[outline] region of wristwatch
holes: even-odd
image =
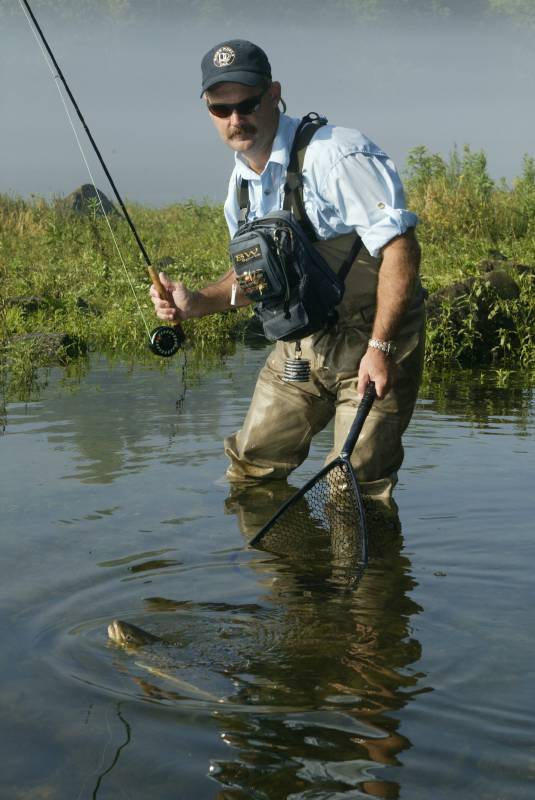
[[[396,346],[393,340],[385,341],[377,339],[370,339],[368,342],[368,347],[380,350],[388,356],[393,355],[396,351]]]

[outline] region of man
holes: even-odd
[[[226,475],[232,481],[285,477],[306,458],[312,437],[335,416],[334,446],[329,459],[338,454],[354,416],[356,405],[370,379],[375,382],[377,398],[352,457],[364,494],[389,503],[403,457],[401,438],[412,414],[422,373],[424,334],[424,303],[418,276],[420,253],[414,230],[418,218],[405,208],[401,182],[389,157],[360,132],[327,125],[317,130],[306,150],[302,173],[304,206],[328,261],[335,270],[342,263],[336,248],[348,238],[361,237],[363,246],[349,273],[337,325],[301,340],[302,356],[311,362],[311,378],[302,384],[282,381],[285,360],[295,354],[295,345],[278,341],[259,376],[251,405],[241,430],[224,442],[231,464]],[[217,44],[202,60],[202,94],[210,116],[222,140],[235,152],[235,163],[224,208],[231,238],[238,228],[241,181],[248,181],[248,221],[283,207],[285,178],[293,140],[300,120],[287,116],[279,82],[273,81],[268,57],[259,47],[242,39]],[[183,283],[160,276],[169,296],[162,301],[153,288],[150,293],[160,320],[183,320],[223,311],[249,302],[236,285],[233,269],[214,284],[190,292]]]

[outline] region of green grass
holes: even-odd
[[[509,187],[502,181],[495,183],[488,174],[484,152],[473,152],[466,146],[461,153],[454,150],[448,161],[420,146],[410,153],[404,175],[409,207],[418,214],[420,221],[418,232],[423,251],[422,279],[429,292],[459,281],[475,279],[465,297],[452,303],[445,303],[440,316],[428,325],[427,364],[455,362],[466,365],[492,363],[507,372],[516,367],[534,369],[535,356],[535,160],[525,155],[522,175]],[[512,300],[501,300],[488,285],[485,274],[480,268],[481,262],[495,257],[496,252],[504,257],[503,268],[510,271],[520,289],[519,298]],[[532,269],[519,274],[513,264],[532,265]]]
[[[525,155],[522,175],[509,187],[502,181],[495,183],[488,175],[486,158],[483,152],[473,152],[466,146],[460,154],[455,148],[448,162],[437,154],[429,153],[425,147],[416,147],[409,155],[405,172],[405,185],[409,207],[418,214],[420,221],[418,232],[424,251],[422,270],[424,280],[429,289],[433,290],[463,276],[477,274],[477,264],[496,249],[512,261],[535,265],[535,160]]]
[[[418,230],[423,252],[422,275],[424,284],[430,292],[456,281],[478,276],[464,302],[460,325],[454,304],[444,307],[442,315],[429,328],[427,358],[430,365],[454,361],[469,365],[490,359],[504,370],[533,365],[535,313],[533,273],[521,277],[519,299],[503,301],[493,295],[478,267],[493,251],[500,251],[509,261],[535,265],[535,160],[525,156],[522,175],[509,186],[490,179],[484,154],[466,149],[454,152],[448,160],[419,146],[410,153],[404,175],[408,204],[421,218]],[[62,331],[87,343],[89,349],[136,360],[153,359],[146,347],[147,336],[138,303],[150,328],[158,324],[148,295],[149,281],[145,265],[127,224],[116,214],[110,221],[127,269],[122,266],[105,220],[94,213],[82,217],[64,209],[60,201],[48,202],[36,197],[29,200],[0,195],[1,340],[4,344],[18,334],[36,331]],[[171,256],[176,263],[167,270],[193,289],[215,280],[228,269],[227,232],[221,206],[189,202],[155,210],[130,203],[129,210],[152,261]],[[218,358],[242,332],[252,312],[245,310],[185,323],[188,346],[206,358]],[[22,346],[11,349],[10,363],[32,367],[31,354]],[[36,311],[26,310],[8,299],[35,296],[42,301]],[[491,340],[479,323],[483,299],[494,327]]]
[[[62,331],[85,340],[92,349],[142,357],[146,349],[147,334],[139,306],[150,329],[158,324],[148,293],[150,283],[144,262],[126,223],[119,217],[111,218],[111,225],[125,263],[124,267],[115,247],[106,221],[96,214],[85,217],[66,211],[58,204],[36,199],[29,202],[0,196],[0,264],[3,272],[2,299],[34,296],[43,300],[37,311],[29,312],[16,305],[3,305],[3,332],[5,338],[28,331]],[[131,205],[129,210],[153,263],[168,255],[177,262],[170,271],[183,277],[192,289],[214,280],[229,266],[226,248],[226,229],[220,207],[189,203],[156,210]],[[232,333],[237,333],[244,324],[245,314],[229,314],[186,323],[186,333],[196,347],[222,346]]]

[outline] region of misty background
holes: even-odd
[[[200,98],[200,59],[211,46],[228,38],[249,38],[264,48],[270,58],[274,78],[281,81],[289,115],[298,116],[313,110],[326,115],[330,122],[359,129],[385,149],[402,170],[410,149],[420,144],[447,157],[455,145],[485,151],[491,177],[511,179],[521,174],[523,154],[535,155],[533,84],[535,65],[534,3],[529,0],[479,0],[444,3],[419,0],[344,0],[293,3],[225,0],[211,2],[92,0],[34,0],[33,9],[122,195],[132,201],[158,206],[189,199],[223,201],[234,156],[220,141]],[[26,197],[63,195],[89,180],[53,79],[16,0],[0,0],[0,192]],[[81,138],[98,186],[111,197],[111,191],[85,137]]]

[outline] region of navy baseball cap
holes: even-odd
[[[212,86],[221,82],[233,82],[253,86],[257,85],[264,79],[271,80],[271,67],[265,52],[258,46],[246,40],[237,39],[223,42],[210,49],[202,59],[202,90],[201,95]]]

